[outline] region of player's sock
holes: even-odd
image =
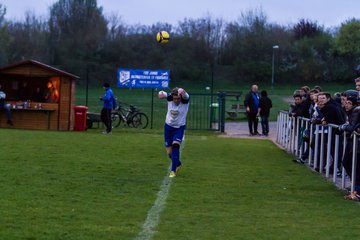
[[[176,169],[179,165],[180,163],[179,154],[180,156],[179,152],[180,148],[179,144],[173,144],[172,151],[172,158],[171,156],[172,161],[172,165],[171,169],[172,171],[176,171]]]

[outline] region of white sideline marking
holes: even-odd
[[[156,231],[159,221],[161,212],[165,207],[166,201],[172,182],[172,178],[168,177],[168,175],[166,175],[163,180],[159,191],[157,194],[157,197],[153,205],[149,211],[148,212],[147,217],[142,227],[142,231],[140,232],[136,238],[136,240],[151,240]],[[180,160],[181,158],[181,154],[183,150],[185,143],[185,133],[180,148]],[[171,168],[171,163],[170,166]]]
[[[138,235],[136,239],[141,240],[151,240],[156,231],[156,228],[159,222],[160,216],[161,213],[165,206],[167,197],[172,183],[172,179],[167,176],[165,176],[163,180],[159,191],[157,194],[157,198],[154,203],[150,210],[148,212],[145,222],[142,227],[142,230]]]

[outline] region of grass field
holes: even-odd
[[[6,139],[0,146],[1,157],[0,164],[0,240],[25,239],[34,240],[47,239],[95,239],[135,239],[141,231],[148,212],[155,202],[160,186],[168,171],[169,160],[163,150],[162,130],[145,131],[129,129],[115,129],[112,135],[101,135],[97,129],[81,133],[75,132],[55,132],[14,130],[0,129],[1,138]],[[183,156],[183,169],[173,181],[153,239],[332,239],[356,239],[360,237],[359,224],[359,204],[341,199],[343,194],[321,176],[312,172],[305,167],[293,163],[290,156],[269,141],[263,140],[246,140],[218,138],[216,134],[205,132],[194,132],[188,131]]]

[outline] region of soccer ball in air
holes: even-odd
[[[169,41],[170,37],[168,32],[164,31],[161,31],[157,33],[156,38],[158,43],[167,43]]]

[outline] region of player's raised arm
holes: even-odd
[[[178,91],[178,93],[181,97],[182,103],[187,104],[189,101],[190,96],[189,95],[183,88],[179,88]]]

